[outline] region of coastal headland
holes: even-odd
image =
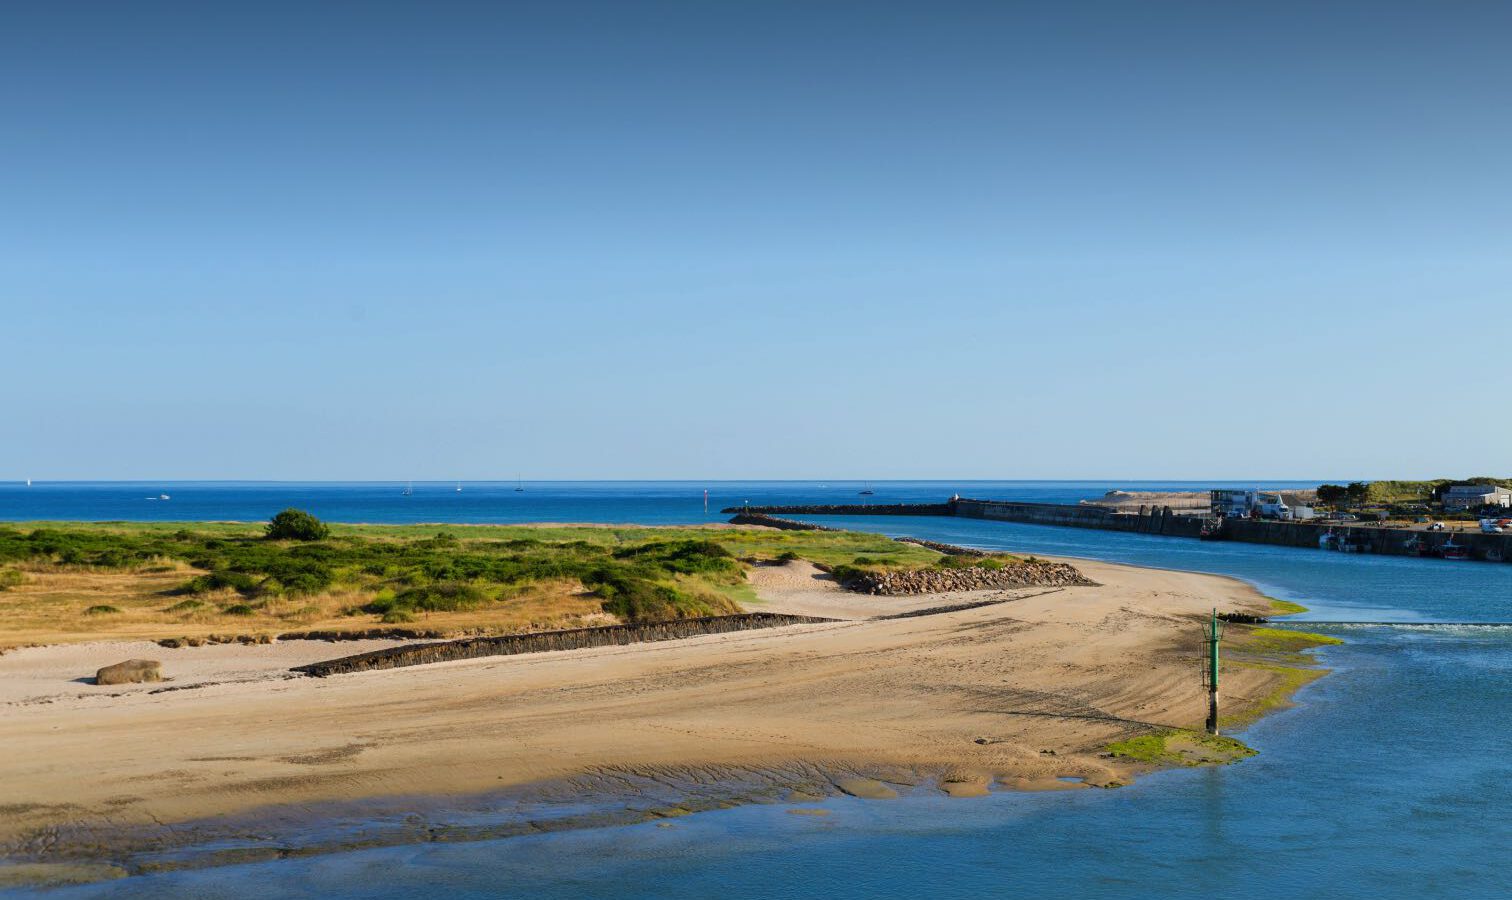
[[[0,656],[0,782],[7,785],[0,842],[12,879],[39,881],[94,878],[397,842],[495,837],[568,827],[664,819],[749,801],[806,805],[837,794],[883,799],[919,789],[966,797],[1003,789],[1082,789],[1119,786],[1149,768],[1231,762],[1250,753],[1242,744],[1197,733],[1205,714],[1200,621],[1211,610],[1260,616],[1282,612],[1252,587],[1223,577],[1105,564],[955,553],[863,535],[726,528],[661,531],[673,541],[705,540],[731,549],[730,562],[695,570],[739,575],[725,595],[733,609],[829,620],[644,643],[479,658],[311,678],[290,669],[358,652],[402,646],[403,640],[152,643],[202,626],[185,618],[266,619],[210,612],[233,604],[235,588],[207,586],[205,606],[158,621],[121,599],[124,632],[105,640],[94,621],[72,635],[62,622],[4,636],[13,649]],[[1283,704],[1292,690],[1321,673],[1304,653],[1317,639],[1284,629],[1234,624],[1225,637],[1224,724],[1239,725]],[[1010,569],[1031,563],[1065,581],[939,593],[862,594],[844,588],[846,576],[882,572]],[[514,528],[514,551],[486,529],[445,546],[462,557],[472,541],[500,544],[477,552],[549,554],[553,542],[585,555],[613,529]],[[20,566],[29,583],[0,594],[0,605],[19,603],[53,577],[119,579],[131,572],[34,560]],[[165,682],[108,686],[88,684],[96,667],[143,656],[161,661]],[[486,632],[490,607],[538,601],[545,594],[524,591],[435,616],[457,635]],[[623,559],[680,559],[651,528],[625,528],[607,545]],[[634,620],[582,576],[557,571],[553,585],[572,584],[572,617],[591,604],[606,618]],[[346,592],[355,632],[373,628],[361,591],[386,590],[356,577],[328,589]],[[637,576],[702,597],[697,574],[638,563]],[[340,539],[404,542],[403,531],[344,530]],[[153,580],[148,602],[166,609],[175,589]],[[516,632],[519,614],[500,608],[497,619]],[[240,540],[224,525],[215,541]],[[707,547],[692,556],[724,559]],[[893,564],[875,561],[897,548]]]

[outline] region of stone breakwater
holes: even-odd
[[[915,544],[947,555],[979,557],[984,557],[990,554],[986,551],[939,542],[904,536],[893,539],[897,542]]]
[[[849,591],[876,595],[911,595],[1033,586],[1045,587],[1087,586],[1096,585],[1071,565],[1037,560],[1027,560],[995,568],[977,566],[946,569],[921,569],[862,574],[848,579],[844,585]]]
[[[493,637],[483,637],[391,648],[296,667],[290,670],[315,677],[485,657],[675,640],[704,635],[836,621],[824,618],[770,613],[750,613],[737,615],[683,619],[650,624],[605,626]]]
[[[787,530],[818,531],[838,531],[843,530],[825,526],[792,520],[761,513],[741,513],[734,516],[729,520],[730,524],[759,526]]]

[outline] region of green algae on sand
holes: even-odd
[[[1191,767],[1213,765],[1225,765],[1256,755],[1256,751],[1234,738],[1181,729],[1168,729],[1123,740],[1108,745],[1107,752],[1115,758],[1154,765]]]

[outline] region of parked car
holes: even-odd
[[[1444,524],[1441,522],[1433,522],[1428,525],[1426,530],[1431,531],[1444,531]]]

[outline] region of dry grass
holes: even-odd
[[[191,575],[203,574],[187,566],[162,562],[129,571],[23,563],[26,582],[0,592],[0,650],[22,646],[103,640],[252,635],[276,636],[285,632],[315,630],[356,631],[385,626],[378,615],[360,612],[360,607],[372,599],[372,595],[343,588],[309,596],[277,597],[253,604],[251,615],[227,614],[224,610],[249,602],[231,589],[186,596],[169,593]],[[536,583],[507,598],[478,609],[454,612],[421,613],[411,622],[391,626],[439,631],[449,635],[494,634],[613,623],[617,620],[601,611],[602,599],[586,591],[576,581],[561,580]],[[113,606],[119,613],[86,613],[90,608]]]

